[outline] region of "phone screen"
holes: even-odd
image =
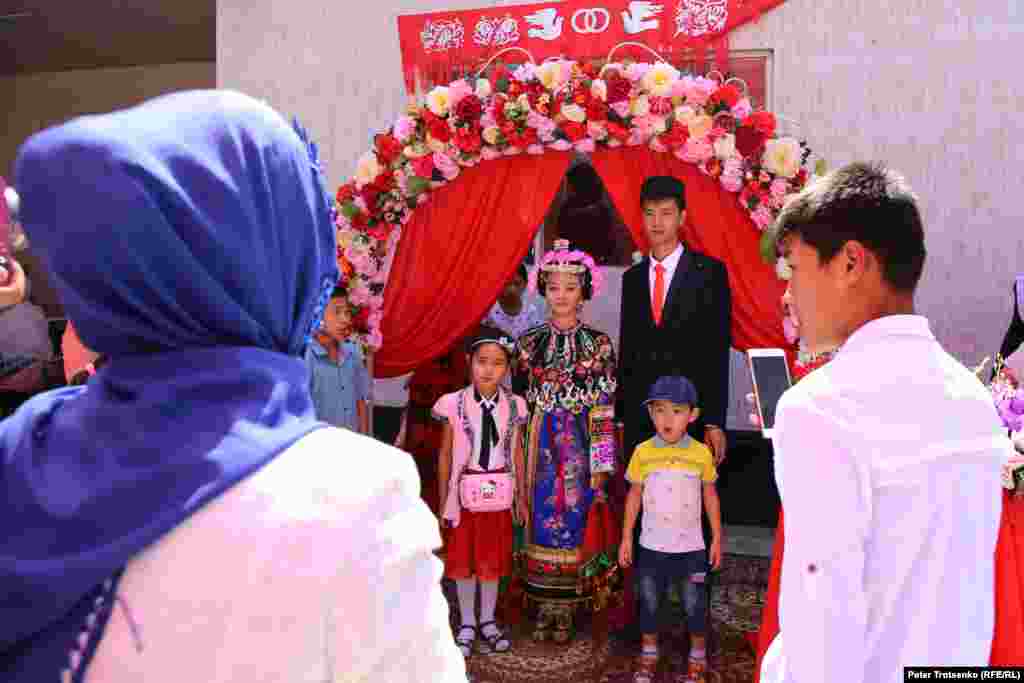
[[[782,356],[751,356],[750,358],[760,412],[763,423],[762,429],[774,429],[775,414],[778,403],[782,395],[791,386],[786,358]]]

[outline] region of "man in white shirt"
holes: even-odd
[[[786,515],[786,539],[780,592],[780,633],[766,653],[761,672],[764,683],[880,683],[904,680],[903,666],[987,666],[994,627],[994,553],[1000,514],[999,470],[1011,447],[986,390],[970,371],[941,349],[924,317],[915,315],[913,297],[925,260],[924,233],[915,198],[902,177],[882,165],[849,164],[819,180],[788,202],[774,227],[777,245],[792,269],[790,290],[806,343],[812,346],[843,341],[837,357],[786,392],[778,406],[774,443],[777,481]]]

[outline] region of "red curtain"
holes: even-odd
[[[442,354],[484,317],[503,287],[527,253],[536,230],[541,223],[570,164],[570,154],[549,152],[543,155],[507,157],[485,162],[474,168],[464,169],[457,180],[432,192],[430,202],[416,210],[411,221],[405,226],[394,258],[385,295],[382,326],[384,344],[374,355],[374,376],[391,377],[403,374]]]
[[[990,660],[990,666],[1024,666],[1024,499],[1016,498],[1008,491],[1004,491],[1002,516],[996,551],[995,606],[995,630]]]
[[[646,250],[647,246],[640,203],[640,189],[644,178],[654,175],[673,175],[686,184],[687,215],[683,233],[684,242],[692,248],[722,261],[728,270],[732,299],[732,326],[733,346],[740,351],[752,348],[790,348],[783,334],[781,300],[786,284],[777,278],[773,266],[765,263],[760,254],[760,234],[737,200],[737,195],[722,188],[718,181],[700,172],[697,167],[666,153],[655,152],[646,147],[623,148],[601,150],[592,155],[592,162],[632,234],[634,241]]]

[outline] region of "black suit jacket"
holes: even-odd
[[[691,428],[691,434],[703,441],[704,424],[712,424],[725,428],[728,401],[731,336],[731,296],[727,272],[721,261],[685,248],[670,284],[663,309],[661,325],[654,325],[649,275],[650,261],[648,257],[624,272],[622,289],[619,367],[619,381],[617,413],[625,422],[625,461],[629,460],[636,445],[654,434],[654,429],[644,404],[652,383],[662,375],[684,375],[696,385],[702,416]]]

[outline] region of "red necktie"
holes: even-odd
[[[653,292],[652,311],[655,323],[660,326],[665,296],[665,284],[664,277],[665,269],[663,265],[659,263],[655,265],[655,280]]]

